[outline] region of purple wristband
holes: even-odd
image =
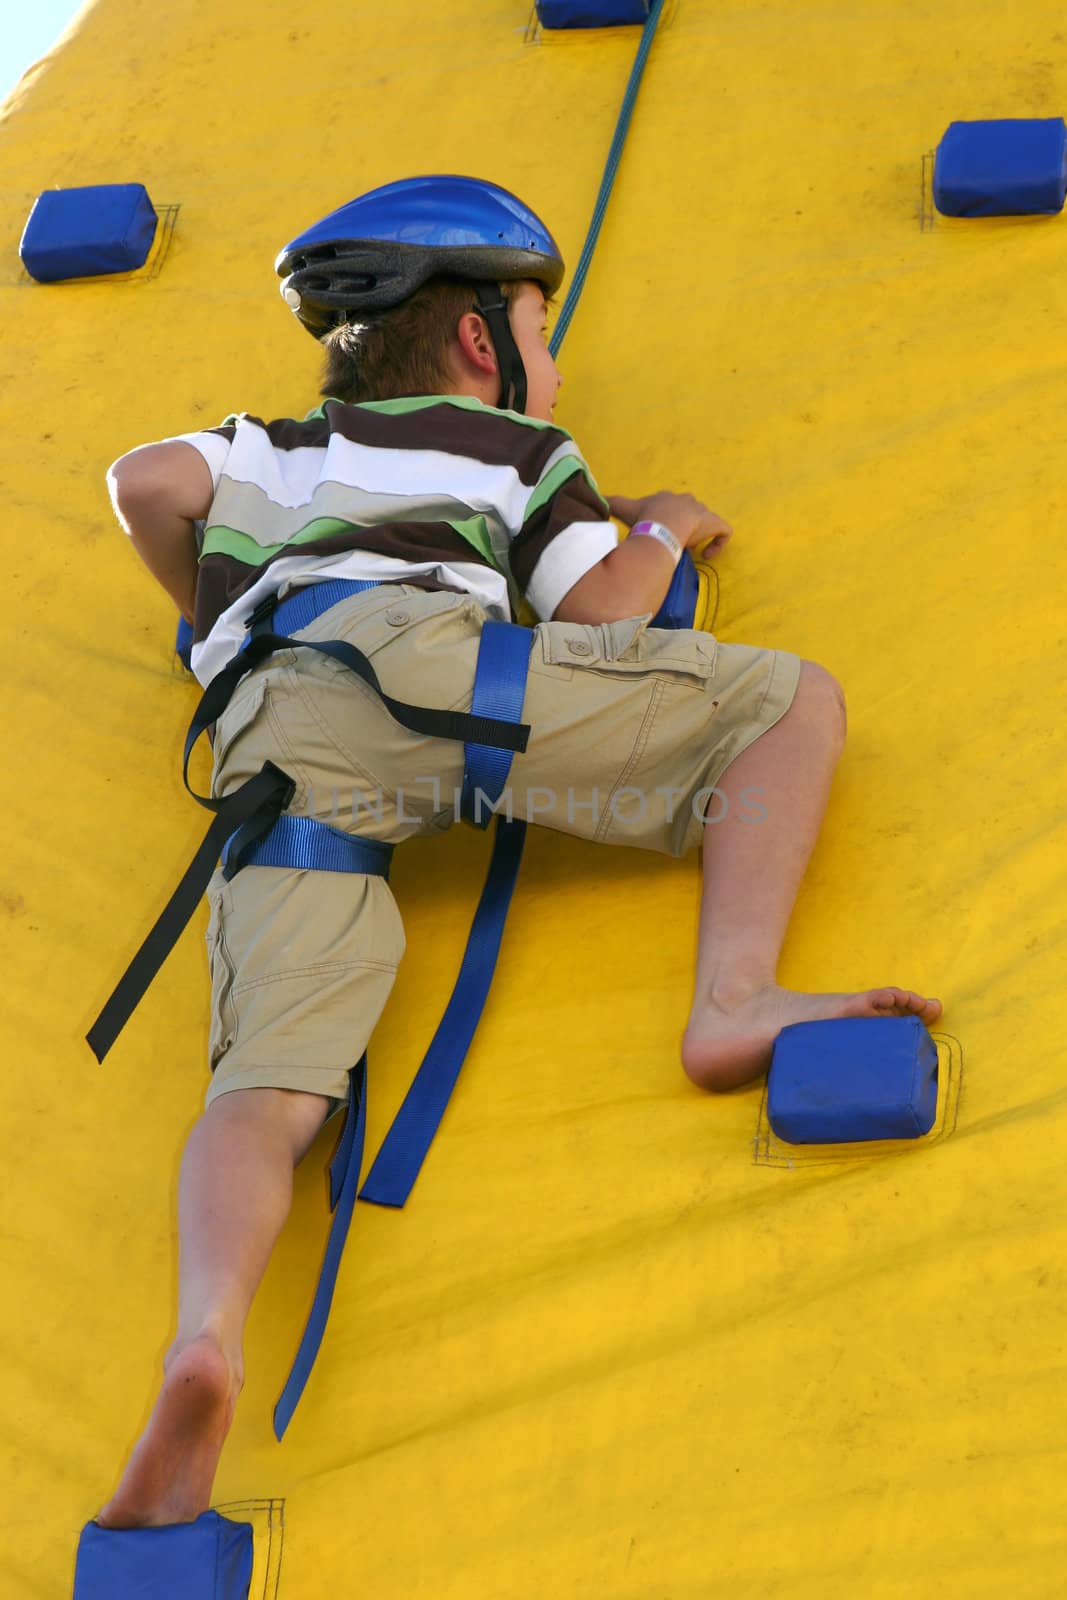
[[[637,535],[653,537],[671,553],[676,568],[681,559],[683,547],[674,534],[662,524],[651,520],[643,520],[634,524],[630,531],[631,536]]]

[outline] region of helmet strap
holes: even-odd
[[[510,327],[506,303],[499,284],[482,281],[475,283],[476,309],[485,319],[496,352],[501,383],[501,393],[496,407],[524,414],[527,398],[527,384],[524,366]]]

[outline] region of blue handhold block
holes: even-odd
[[[1067,126],[1062,118],[954,121],[944,134],[936,154],[933,184],[934,204],[942,214],[957,217],[985,217],[1028,214],[1056,214],[1062,209],[1067,191]]]
[[[775,1043],[768,1079],[768,1117],[774,1133],[787,1142],[799,1144],[918,1138],[933,1127],[937,1105],[938,1063],[936,1044],[918,1017],[846,1018],[784,1026]]]
[[[185,668],[191,671],[191,651],[193,640],[193,629],[183,616],[178,621],[175,643],[175,651]]]
[[[126,184],[47,190],[37,198],[20,241],[20,255],[27,272],[42,283],[135,270],[145,263],[155,235],[158,216],[142,184]]]
[[[693,561],[687,550],[683,550],[681,558],[675,570],[670,587],[659,610],[652,619],[650,627],[670,629],[694,627],[696,607],[699,595],[699,576]]]
[[[247,1600],[253,1569],[254,1548],[252,1524],[233,1522],[209,1510],[191,1523],[124,1530],[104,1528],[92,1521],[83,1529],[78,1549],[73,1600]]]
[[[537,13],[542,26],[549,29],[595,28],[634,24],[644,24],[649,16],[650,0],[537,0]]]

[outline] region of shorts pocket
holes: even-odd
[[[234,1044],[237,1028],[237,1014],[233,994],[235,969],[226,946],[223,928],[222,903],[227,887],[223,881],[218,887],[210,883],[207,891],[210,911],[205,937],[211,984],[211,1017],[209,1035],[209,1068],[213,1073],[220,1058]]]
[[[543,658],[547,664],[579,670],[592,670],[607,676],[625,679],[646,676],[703,687],[714,673],[718,646],[714,636],[690,629],[650,629],[651,614],[602,624],[555,622],[541,623],[536,631],[540,635]]]
[[[213,797],[218,797],[218,782],[228,756],[236,740],[251,727],[262,707],[267,693],[268,684],[265,674],[256,674],[247,682],[238,686],[227,705],[217,720],[212,748],[214,761],[211,792]]]

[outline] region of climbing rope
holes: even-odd
[[[591,221],[575,274],[548,346],[553,357],[558,354],[581,294],[596,245],[621,158],[644,70],[665,0],[655,0],[642,32],[642,36],[620,111]]]

